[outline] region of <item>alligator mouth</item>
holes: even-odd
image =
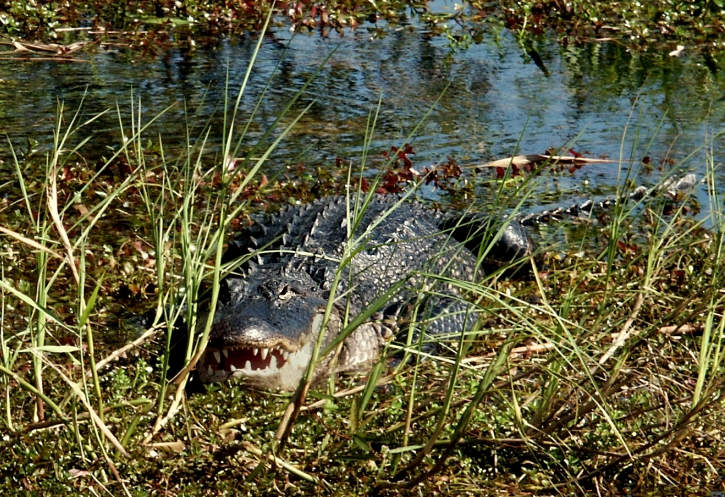
[[[199,379],[203,382],[213,382],[224,381],[231,378],[242,378],[251,385],[267,388],[277,388],[293,390],[297,387],[312,357],[315,343],[314,338],[321,328],[322,314],[318,314],[313,319],[309,331],[301,336],[297,342],[278,337],[272,340],[259,337],[255,340],[247,338],[247,343],[240,344],[241,338],[235,343],[225,345],[212,343],[208,345],[196,368]],[[257,334],[261,329],[255,327],[245,330],[250,334]]]
[[[207,368],[206,372],[210,377],[222,370],[230,374],[240,371],[247,374],[251,374],[269,369],[276,370],[284,368],[289,361],[291,356],[297,356],[297,352],[290,353],[281,346],[263,347],[230,346],[221,348],[207,347],[205,354],[204,366]]]
[[[290,390],[296,388],[312,356],[314,346],[314,342],[309,342],[294,352],[290,352],[281,346],[261,347],[232,346],[219,348],[211,347],[207,348],[197,368],[200,379],[204,382],[223,381],[230,378],[243,378],[251,384],[265,388],[274,387]]]

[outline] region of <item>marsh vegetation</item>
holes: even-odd
[[[395,149],[377,149],[382,102],[368,107],[359,155],[320,166],[291,163],[269,170],[270,159],[315,107],[305,96],[307,81],[297,88],[260,133],[255,119],[267,92],[261,91],[250,106],[246,98],[260,44],[239,78],[229,78],[219,118],[199,123],[192,108],[182,111],[186,139],[168,145],[161,126],[165,113],[147,114],[138,96],[97,113],[59,103],[52,137],[40,147],[8,137],[1,161],[0,304],[1,472],[3,491],[19,493],[170,494],[397,494],[402,492],[445,495],[677,494],[725,491],[723,381],[724,308],[723,281],[722,129],[710,130],[699,145],[653,165],[634,125],[622,128],[612,194],[626,196],[642,169],[657,183],[690,168],[692,157],[698,157],[700,178],[695,194],[667,202],[660,195],[618,205],[611,211],[537,227],[538,257],[517,262],[527,269],[523,278],[496,271],[474,282],[458,282],[483,315],[475,331],[428,358],[413,348],[411,362],[382,362],[366,378],[339,378],[299,396],[250,390],[231,384],[211,385],[203,395],[185,396],[184,376],[166,381],[171,327],[180,315],[191,324],[203,316],[198,305],[214,305],[218,283],[234,266],[221,263],[225,243],[253,212],[334,193],[406,192],[447,210],[467,204],[486,212],[495,204],[508,216],[547,198],[541,184],[576,183],[583,172],[551,161],[529,168],[465,168],[452,159],[436,165],[418,163],[411,143],[424,128],[426,112],[408,126]],[[723,6],[714,1],[698,3],[699,12],[668,3],[675,23],[722,43],[716,16]],[[544,26],[543,5],[519,3],[495,11],[521,34],[522,53],[531,58],[530,26]],[[15,2],[27,6],[23,23],[16,20],[15,33],[61,33],[46,19],[87,19],[85,11],[63,17],[63,9],[46,12],[35,2]],[[555,19],[573,15],[567,30],[608,30],[592,19],[626,19],[600,6],[574,2]],[[115,143],[96,143],[95,126],[113,116]],[[187,356],[192,359],[204,345],[210,326],[201,318]],[[191,9],[211,6],[182,2],[186,17],[195,17]],[[292,401],[298,403],[299,415],[291,422],[286,414]],[[130,32],[127,12],[112,17]],[[177,17],[176,4],[155,3]],[[448,30],[460,49],[465,39]]]

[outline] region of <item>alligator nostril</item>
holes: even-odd
[[[295,294],[294,290],[293,290],[289,284],[283,284],[280,288],[278,294],[278,296],[279,300],[284,301],[288,300],[294,296]]]

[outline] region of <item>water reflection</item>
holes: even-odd
[[[378,153],[402,142],[433,107],[412,141],[419,166],[453,157],[463,162],[496,158],[516,152],[535,153],[572,144],[577,151],[589,155],[619,157],[621,143],[625,158],[639,159],[648,154],[658,165],[664,158],[680,159],[706,144],[709,135],[722,129],[725,116],[725,78],[722,71],[713,73],[696,57],[673,58],[663,54],[629,54],[612,43],[566,47],[543,43],[536,47],[549,73],[548,77],[534,64],[526,61],[513,39],[505,34],[485,41],[448,62],[446,42],[409,27],[371,41],[363,28],[342,38],[325,39],[280,31],[266,38],[243,100],[239,119],[245,122],[255,105],[260,102],[249,137],[256,139],[274,122],[281,110],[316,72],[320,71],[280,126],[288,124],[308,103],[313,105],[269,163],[272,169],[297,161],[320,165],[340,157],[351,159],[359,158],[368,117],[383,96],[372,151]],[[127,119],[132,91],[140,99],[147,119],[173,104],[149,136],[162,133],[166,148],[184,145],[187,124],[197,133],[207,121],[221,131],[226,74],[236,86],[241,81],[253,52],[255,40],[223,40],[216,48],[192,51],[176,48],[154,59],[135,59],[135,55],[109,49],[92,55],[88,64],[0,62],[0,131],[20,145],[29,137],[48,147],[55,120],[57,99],[63,101],[67,109],[76,109],[84,97],[83,116],[87,117],[118,104]],[[92,125],[94,148],[85,150],[88,157],[105,154],[119,143],[118,118],[114,110]],[[596,183],[612,183],[617,166],[591,166],[583,174]],[[688,165],[703,172],[704,153],[696,153]],[[712,145],[717,162],[725,149],[722,135]],[[222,131],[213,135],[212,147],[218,147]]]

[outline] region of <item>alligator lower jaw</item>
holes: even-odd
[[[259,347],[232,346],[217,348],[208,346],[197,367],[198,376],[202,382],[213,382],[222,381],[232,378],[244,378],[247,383],[263,388],[277,388],[285,390],[294,390],[299,383],[311,358],[314,347],[314,342],[310,341],[294,352],[288,352],[283,346]]]

